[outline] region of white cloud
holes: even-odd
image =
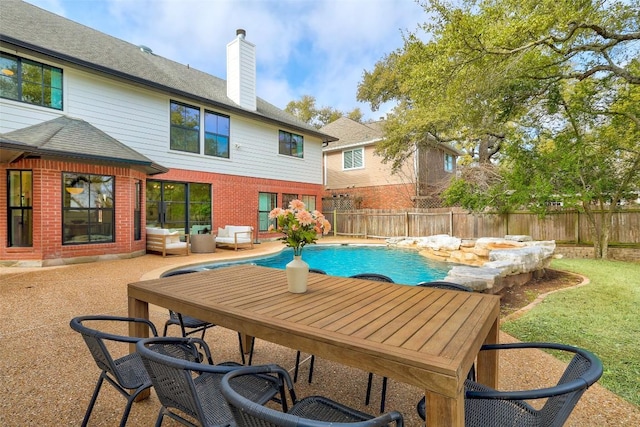
[[[347,111],[359,106],[367,117],[377,119],[382,112],[371,113],[367,105],[356,103],[356,91],[364,70],[372,70],[376,62],[386,54],[402,46],[401,30],[412,30],[427,17],[420,7],[412,0],[237,0],[27,0],[36,5],[106,33],[137,45],[142,44],[151,48],[155,53],[226,79],[226,44],[233,39],[237,28],[246,29],[248,40],[256,45],[258,68],[258,95],[282,109],[290,101],[305,95],[315,96],[318,106],[329,106]]]

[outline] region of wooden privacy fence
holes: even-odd
[[[476,214],[463,211],[416,211],[358,210],[356,211],[335,211],[323,213],[332,223],[333,235],[353,236],[369,238],[414,237],[444,234],[469,239],[483,237],[503,237],[507,235],[529,235],[535,240],[554,240],[558,243],[593,244],[592,231],[585,214],[574,211],[564,211],[552,212],[543,218],[532,212],[517,212],[506,214]],[[612,214],[610,233],[610,245],[640,246],[640,210],[623,210]]]

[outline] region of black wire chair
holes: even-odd
[[[483,346],[480,351],[497,351],[519,349],[532,349],[555,350],[572,353],[573,357],[563,373],[556,386],[533,390],[511,391],[499,391],[470,380],[465,381],[465,427],[483,427],[489,425],[510,425],[539,427],[562,426],[585,391],[600,378],[603,372],[603,366],[600,360],[592,353],[584,349],[562,344],[538,342],[524,343],[493,344]],[[424,420],[426,416],[425,401],[421,400],[417,407],[419,416]],[[538,410],[531,406],[527,401],[547,399],[543,406]]]
[[[353,278],[378,281],[390,283],[394,283],[394,281],[388,276],[376,273],[359,273],[348,277]],[[384,412],[386,398],[386,394],[388,379],[385,375],[382,380],[381,398],[380,409],[380,413]],[[372,387],[373,381],[373,373],[369,373],[365,400],[365,405],[369,405],[370,401]]]
[[[217,326],[215,324],[201,320],[191,316],[183,315],[182,314],[169,309],[169,318],[165,323],[163,331],[163,336],[167,336],[169,326],[175,325],[180,327],[182,337],[184,337],[201,332],[201,338],[203,340],[207,329]],[[166,272],[160,276],[162,278],[188,274],[199,272],[203,270],[187,269],[183,269]],[[243,366],[246,362],[244,348],[242,340],[242,335],[238,333],[239,346]],[[249,351],[249,365],[251,365],[252,361],[255,339],[252,339]]]
[[[105,380],[128,400],[120,422],[121,427],[125,427],[131,408],[132,404],[139,394],[152,386],[142,361],[138,353],[129,353],[129,345],[138,342],[141,338],[133,337],[106,332],[87,326],[88,322],[111,330],[115,328],[128,331],[128,326],[132,324],[139,324],[146,325],[153,336],[157,336],[157,331],[155,325],[147,319],[100,315],[74,317],[70,322],[70,327],[81,334],[101,372],[82,423],[83,427],[87,425],[102,385]],[[176,349],[175,357],[187,358],[192,357],[181,349]],[[111,356],[114,351],[127,355],[117,358]]]
[[[359,411],[322,396],[312,396],[297,400],[292,383],[287,371],[276,365],[264,365],[241,368],[230,372],[223,377],[221,385],[221,391],[231,410],[237,427],[330,427],[381,427],[393,424],[397,427],[403,427],[403,416],[398,412],[394,411],[376,417]],[[284,378],[292,401],[291,410],[282,412],[269,408],[240,394],[237,390],[236,381],[241,380],[248,375],[262,375],[275,373]]]
[[[301,352],[298,350],[296,355],[296,359],[294,371],[294,380],[293,378],[294,383],[297,382],[299,370],[301,356]],[[308,377],[308,383],[311,384],[312,382],[313,372],[315,361],[315,355],[310,355],[310,361]],[[309,273],[313,273],[326,275],[327,274],[324,270],[313,268],[309,268]]]
[[[162,406],[159,412],[156,426],[160,426],[165,416],[188,426],[195,426],[185,415],[198,421],[199,425],[205,427],[224,427],[233,425],[233,417],[220,392],[220,381],[226,373],[243,366],[234,362],[226,362],[219,364],[213,364],[210,349],[202,339],[178,337],[155,337],[138,341],[136,347]],[[257,376],[253,375],[234,385],[241,395],[263,404],[273,399],[282,404],[283,410],[287,409],[283,383],[280,378],[269,375]],[[208,364],[188,361],[170,356],[178,348],[190,348],[193,354],[202,354],[201,358],[208,360]]]

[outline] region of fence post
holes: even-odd
[[[408,237],[409,237],[409,212],[407,211],[405,211],[405,236]]]
[[[337,209],[334,208],[333,213],[333,226],[334,224],[333,230],[333,234],[335,238],[337,235]]]
[[[449,235],[453,237],[454,236],[453,229],[453,212],[454,211],[450,210],[449,215],[449,223],[450,231]]]

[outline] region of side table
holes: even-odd
[[[190,236],[191,250],[192,253],[211,253],[215,252],[215,234],[193,234]]]

